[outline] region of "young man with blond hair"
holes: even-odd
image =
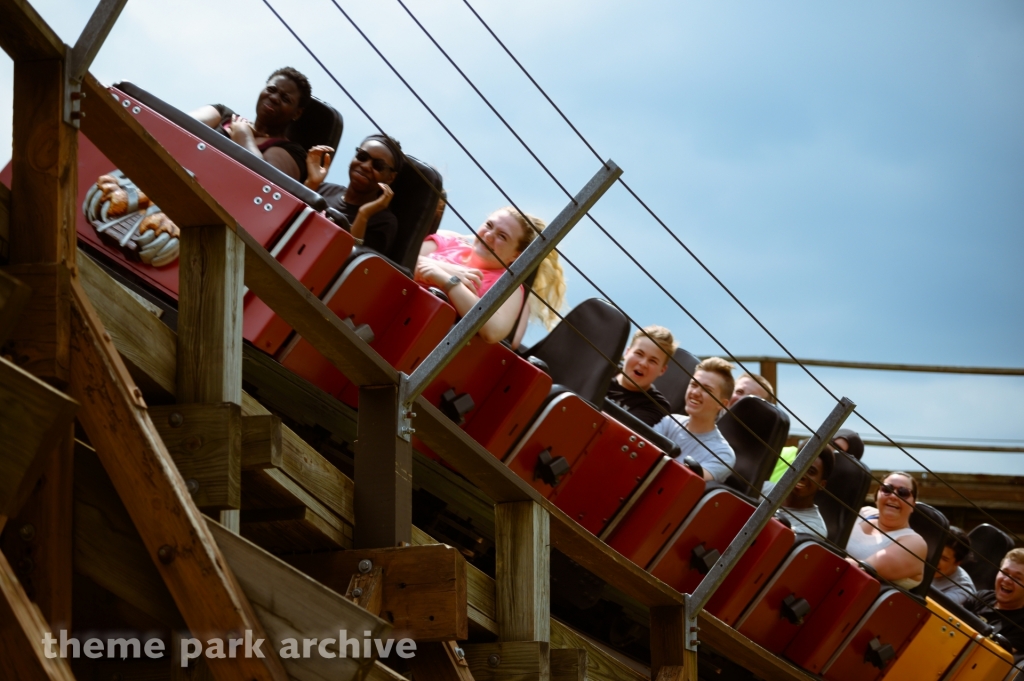
[[[680,447],[679,459],[690,456],[703,466],[705,479],[723,482],[727,479],[735,462],[735,453],[716,426],[717,415],[727,403],[734,390],[731,364],[722,358],[713,357],[704,360],[697,365],[687,390],[685,404],[686,414],[675,414],[665,417],[655,425],[655,430],[670,439]]]
[[[733,392],[728,404],[730,407],[743,397],[750,395],[754,395],[763,399],[774,405],[776,404],[776,400],[773,388],[770,382],[762,376],[758,374],[748,373],[743,373],[740,377],[736,379]]]
[[[654,426],[670,409],[669,401],[653,385],[654,381],[664,374],[677,345],[671,332],[665,327],[652,325],[636,332],[629,347],[624,354],[622,370],[613,378],[606,396],[647,425]]]
[[[967,609],[981,617],[996,628],[997,632],[1006,637],[1014,649],[1013,654],[1019,656],[1024,654],[1024,549],[1016,548],[1008,552],[1002,560],[999,571],[996,576],[993,590],[984,590],[967,599],[964,604]]]

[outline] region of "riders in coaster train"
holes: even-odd
[[[311,99],[311,89],[308,79],[294,68],[285,67],[272,72],[257,100],[255,121],[249,121],[222,104],[207,105],[191,113],[192,117],[217,130],[238,144],[294,179],[304,183],[307,175],[306,162],[307,151],[300,145],[288,139],[285,132],[289,124],[299,119]]]

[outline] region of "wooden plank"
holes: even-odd
[[[548,642],[530,641],[519,641],[465,645],[466,659],[475,681],[546,681],[550,678],[549,665],[549,646]]]
[[[66,47],[57,35],[26,0],[0,0],[0,46],[13,59],[27,60],[60,59],[64,56]]]
[[[116,491],[94,450],[78,441],[75,448],[74,519],[74,569],[100,586],[173,630],[185,629],[184,621]]]
[[[363,341],[316,297],[244,230],[239,229],[238,233],[245,245],[245,285],[356,385],[397,385],[398,373]]]
[[[9,188],[0,182],[0,265],[5,265],[9,256],[10,222],[11,192]],[[4,325],[0,324],[0,330]]]
[[[714,616],[702,611],[698,618],[699,633],[701,644],[727,657],[732,661],[762,678],[784,681],[812,681],[813,676],[793,665],[784,659],[769,652],[743,636]]]
[[[599,575],[611,585],[648,606],[682,604],[683,596],[614,551],[548,501],[539,496],[529,485],[467,435],[424,398],[419,397],[415,402],[417,436],[468,479],[498,503],[532,500],[541,505],[550,515],[551,546],[558,549],[590,571]]]
[[[388,639],[392,627],[383,620],[372,615],[343,597],[244,539],[226,530],[213,521],[207,521],[227,561],[267,629],[270,643],[277,644],[287,638],[320,638],[344,630],[352,637],[362,639],[366,630],[369,638]],[[373,667],[376,650],[370,658],[325,658],[315,654],[305,658],[284,660],[289,676],[300,681],[307,679],[349,679],[362,677]]]
[[[3,346],[31,297],[31,288],[27,285],[8,273],[0,270],[0,346]],[[0,263],[4,260],[3,256],[4,234],[0,232]],[[0,221],[3,217],[3,209],[0,207]]]
[[[375,566],[365,573],[361,571],[352,575],[347,589],[344,593],[345,597],[374,615],[381,616],[383,584],[383,569],[379,566]]]
[[[48,263],[62,263],[70,268],[74,267],[76,246],[77,170],[77,140],[75,128],[63,122],[64,76],[62,58],[37,61],[16,61],[14,71],[14,93],[10,239],[9,261],[13,264]]]
[[[416,656],[409,660],[410,666],[416,681],[475,681],[466,662],[464,656],[458,656],[461,649],[457,649],[454,641],[417,644]]]
[[[582,649],[550,649],[549,656],[550,677],[552,681],[586,681],[587,675],[587,651]]]
[[[385,665],[378,661],[374,665],[369,671],[365,681],[405,681],[405,677],[396,672]]]
[[[418,641],[465,640],[468,636],[466,562],[460,553],[451,546],[435,544],[427,546],[412,546],[400,548],[340,551],[324,554],[286,556],[284,560],[335,591],[345,592],[351,576],[359,573],[359,562],[367,558],[374,566],[383,568],[382,616],[393,625],[395,631]]]
[[[18,279],[31,289],[31,296],[17,323],[7,330],[8,340],[4,347],[4,353],[10,356],[15,364],[40,378],[59,386],[66,385],[68,377],[68,345],[70,305],[70,271],[63,265],[50,263],[12,265],[3,269],[6,273]]]
[[[41,643],[46,633],[54,631],[44,619],[41,613],[28,598],[14,574],[4,555],[0,552],[0,678],[24,681],[74,681],[74,677],[67,662],[61,658],[48,658]]]
[[[241,470],[262,470],[266,468],[280,468],[282,464],[282,426],[280,418],[269,413],[243,416],[241,422],[241,439],[242,443],[241,460]],[[245,409],[245,402],[253,400],[243,392],[243,411],[251,411]]]
[[[140,393],[133,384],[80,285],[72,283],[74,303],[72,345],[73,395],[82,405],[78,416],[153,559],[191,631],[222,632],[253,630],[254,636],[266,638],[262,627],[232,575],[190,497],[183,482],[150,420]],[[209,660],[211,670],[218,679],[286,679],[285,670],[272,650],[265,659]]]
[[[918,482],[919,500],[935,506],[973,508],[975,504],[987,510],[998,509],[1024,511],[1024,476],[1000,475],[987,475],[964,473],[940,473],[941,481],[931,474],[914,473]],[[891,471],[878,470],[873,472],[873,477],[877,480],[884,480]],[[873,501],[878,486],[878,482],[873,482],[867,496]]]
[[[412,520],[412,444],[398,435],[397,428],[401,419],[397,385],[361,386],[359,394],[361,408],[358,413],[358,439],[355,444],[355,513],[357,521],[355,528],[355,547],[360,548],[381,548],[399,546],[411,542]]]
[[[163,402],[171,402],[176,391],[177,335],[156,317],[86,254],[80,252],[78,260],[80,282],[90,299],[133,378],[149,399],[157,399]]]
[[[81,122],[81,129],[114,165],[125,173],[181,228],[211,225],[227,225],[234,229],[236,222],[141,125],[131,114],[114,99],[108,90],[90,74],[83,79],[82,89],[86,97],[82,100],[81,107],[84,117]]]
[[[498,504],[495,508],[495,526],[497,618],[499,626],[499,636],[502,641],[550,641],[550,635],[550,539],[549,516],[539,504],[529,501]]]
[[[241,403],[241,374],[243,259],[242,246],[236,235],[225,225],[209,225],[186,230],[181,233],[178,318],[177,371],[177,402],[182,403]]]
[[[586,678],[590,681],[647,681],[649,677],[623,662],[615,653],[598,644],[557,620],[551,619],[551,636],[552,654],[557,649],[578,649],[586,652]]]
[[[13,516],[17,514],[43,472],[48,458],[71,424],[78,405],[73,399],[0,357],[0,449],[3,453],[0,457],[0,515]]]
[[[269,552],[279,553],[339,549],[351,547],[351,538],[346,536],[343,531],[305,506],[298,506],[290,508],[284,508],[241,511],[240,535]]]
[[[685,649],[686,626],[685,606],[661,606],[650,609],[650,632],[651,670],[652,678],[660,678],[662,669],[668,669],[668,675],[681,674],[679,681],[698,681],[697,652]]]
[[[329,525],[345,539],[344,548],[352,548],[353,526],[336,515],[326,506],[283,472],[273,468],[243,472],[242,479],[243,497],[243,510],[276,509],[302,506],[307,508],[321,520]]]
[[[181,404],[151,407],[149,411],[150,418],[188,487],[196,506],[204,510],[222,510],[240,507],[241,493],[241,475],[242,421],[240,405],[229,402],[218,404]]]
[[[350,525],[354,524],[354,482],[286,426],[280,424],[280,457],[276,458],[273,452],[276,445],[277,434],[267,432],[257,436],[255,431],[250,435],[251,447],[247,452],[243,443],[242,465],[244,471],[256,468],[266,469],[268,463],[288,476]],[[243,392],[242,411],[244,429],[247,418],[258,416],[266,418],[270,413],[255,399]],[[268,438],[267,444],[257,447],[255,441],[257,437]],[[261,424],[263,429],[272,428],[275,421]],[[253,421],[253,429],[257,427]]]

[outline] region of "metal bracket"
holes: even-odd
[[[698,615],[701,609],[701,606],[694,607],[695,602],[693,598],[690,594],[684,594],[684,602],[685,618],[684,625],[685,629],[684,634],[684,646],[686,651],[697,652],[700,644],[699,637]]]
[[[406,441],[411,441],[411,436],[415,433],[415,429],[412,425],[412,419],[416,417],[416,413],[412,411],[412,402],[416,397],[409,397],[409,376],[401,371],[399,375],[398,393],[399,415],[397,426],[397,436]]]
[[[81,91],[81,83],[91,64],[118,18],[128,0],[100,0],[89,21],[78,38],[74,47],[69,49],[65,56],[64,122],[76,128],[80,128],[80,120],[83,115],[80,106],[80,99],[85,96]]]
[[[696,650],[697,642],[691,643],[691,637],[697,638],[697,616],[769,521],[798,482],[806,473],[813,462],[857,406],[844,396],[800,451],[793,463],[767,497],[761,502],[735,538],[693,592],[685,597],[686,617],[686,650]]]

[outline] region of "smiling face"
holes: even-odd
[[[395,178],[396,174],[393,169],[395,160],[389,148],[384,144],[376,140],[366,140],[361,145],[350,163],[349,170],[349,178],[350,186],[356,191],[361,193],[373,190],[379,183],[390,184]],[[360,160],[360,156],[364,156],[364,160]],[[376,164],[380,169],[374,168]]]
[[[489,216],[485,223],[478,228],[477,237],[474,243],[474,253],[477,258],[495,268],[500,267],[502,262],[507,265],[514,261],[520,254],[520,244],[523,237],[523,229],[518,220],[505,210],[499,210]],[[493,249],[494,255],[490,254]]]
[[[1015,610],[1024,608],[1024,585],[1024,564],[1008,559],[1004,559],[1000,567],[1000,572],[996,575],[995,586],[996,609],[1004,610]]]
[[[710,416],[713,418],[722,408],[719,404],[706,390],[711,390],[721,403],[725,404],[730,396],[725,393],[725,379],[720,374],[697,369],[687,388],[685,405],[686,413],[692,417]]]
[[[269,80],[259,95],[256,108],[256,119],[263,129],[272,129],[281,128],[301,116],[302,110],[299,105],[300,97],[300,92],[298,87],[292,79],[283,75],[278,75]]]
[[[821,457],[817,457],[811,465],[806,474],[798,481],[790,495],[790,505],[795,505],[791,502],[798,502],[797,505],[802,507],[801,502],[811,502],[820,487],[824,486],[823,478],[824,470],[824,465]]]
[[[905,499],[898,494],[897,489],[902,488],[912,492],[913,487],[910,479],[902,475],[894,474],[887,477],[883,482],[893,487],[893,493],[887,493],[881,486],[876,493],[876,505],[879,511],[879,517],[888,525],[895,527],[907,527],[916,500],[912,495]]]
[[[668,356],[652,341],[644,336],[636,339],[624,354],[623,370],[618,379],[623,388],[629,390],[648,389],[657,378],[664,374],[667,369]]]
[[[769,396],[766,390],[751,377],[745,374],[736,380],[734,390],[727,406],[731,406],[736,402],[743,397],[749,395],[753,395],[768,400]]]

